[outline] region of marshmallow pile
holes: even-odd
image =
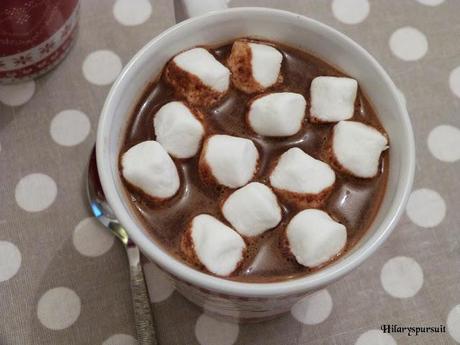
[[[285,200],[293,203],[299,207],[317,207],[323,204],[325,200],[330,193],[335,182],[335,175],[334,171],[328,164],[314,158],[298,148],[292,148],[281,155],[275,167],[270,176],[270,182],[280,196]]]
[[[232,81],[235,87],[246,93],[260,92],[274,85],[282,80],[280,72],[283,58],[282,54],[276,49],[269,45],[242,40],[238,40],[233,43],[231,54],[228,60],[229,67],[232,72]]]
[[[230,71],[211,54],[205,48],[193,48],[177,55],[168,63],[165,73],[166,79],[181,96],[185,97],[190,104],[207,107],[213,105],[225,95],[229,88],[230,80]]]
[[[324,207],[337,179],[334,170],[361,178],[371,178],[377,176],[382,152],[388,148],[388,138],[374,127],[352,120],[358,88],[358,82],[352,78],[323,76],[317,77],[311,81],[309,113],[306,120],[307,101],[302,94],[291,92],[266,92],[269,88],[282,83],[281,66],[284,56],[275,48],[266,44],[237,40],[226,63],[228,68],[204,48],[194,48],[178,54],[166,65],[165,78],[182,101],[172,101],[162,106],[154,115],[153,124],[155,139],[142,142],[132,147],[121,156],[122,177],[132,186],[157,201],[169,199],[178,193],[180,182],[176,161],[198,157],[198,169],[202,182],[228,188],[220,201],[221,220],[207,214],[199,214],[192,219],[182,235],[181,250],[192,265],[201,267],[218,276],[229,276],[241,267],[247,246],[245,242],[283,224],[283,202],[297,213],[282,231],[281,251],[294,258],[299,264],[310,268],[320,266],[332,260],[344,250],[347,240],[347,229],[319,207]],[[249,101],[246,116],[247,125],[255,133],[273,141],[295,135],[301,131],[306,121],[316,124],[333,124],[329,137],[324,139],[325,154],[318,159],[297,147],[289,148],[271,164],[259,163],[264,147],[259,150],[251,139],[223,134],[205,135],[216,130],[206,126],[206,108],[215,104],[230,90],[230,82],[238,89],[248,94],[265,92],[254,97]],[[264,175],[268,171],[268,179],[260,178],[263,183],[254,181],[256,174]]]
[[[374,128],[359,122],[349,121],[342,121],[334,126],[331,149],[331,159],[335,164],[339,170],[353,175],[360,178],[371,178],[377,176],[381,153],[388,148],[388,140],[383,134]]]
[[[243,258],[246,245],[242,237],[232,229],[211,215],[205,214],[201,214],[194,217],[189,226],[182,239],[181,246],[182,251],[187,257],[192,264],[205,267],[209,271],[220,276],[228,276],[237,269]]]
[[[256,171],[259,155],[257,148],[251,140],[244,138],[226,135],[213,135],[205,141],[199,162],[199,171],[204,181],[216,183],[231,188],[238,188],[248,183],[253,177]]]
[[[293,255],[298,263],[304,266],[312,268],[323,264],[329,261],[338,255],[345,248],[347,237],[347,232],[345,226],[333,220],[326,212],[316,209],[307,209],[300,212],[293,217],[286,228],[286,237],[289,252]]]
[[[272,93],[259,97],[252,101],[247,116],[247,121],[252,130],[257,133],[264,136],[282,137],[294,135],[301,129],[305,114],[306,104],[305,98],[300,94],[288,92],[282,92],[280,93]]]

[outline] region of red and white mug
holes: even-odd
[[[0,13],[0,83],[13,83],[35,78],[47,72],[57,65],[66,55],[72,45],[77,31],[79,11],[79,0],[1,0]]]

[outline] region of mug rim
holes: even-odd
[[[308,17],[287,11],[260,7],[246,7],[221,10],[212,12],[180,22],[164,31],[155,37],[139,50],[124,68],[113,85],[107,97],[103,107],[98,125],[96,147],[98,171],[106,198],[120,222],[126,229],[130,237],[147,256],[175,278],[199,287],[234,296],[251,297],[266,297],[284,295],[290,295],[320,288],[342,277],[358,266],[380,247],[395,227],[403,212],[412,188],[415,166],[415,148],[413,132],[409,116],[396,87],[387,73],[372,55],[350,38],[336,29]],[[296,21],[300,20],[344,42],[352,49],[356,50],[368,60],[373,66],[386,87],[390,89],[396,101],[399,114],[398,118],[404,130],[406,149],[403,156],[408,162],[406,169],[399,178],[406,181],[397,188],[399,198],[393,201],[391,205],[398,204],[393,213],[389,211],[384,217],[381,223],[373,234],[357,249],[346,257],[314,273],[303,277],[276,282],[258,283],[250,283],[230,280],[218,277],[202,272],[191,267],[162,250],[141,228],[136,225],[125,208],[116,189],[116,184],[110,167],[108,134],[111,127],[111,117],[114,112],[113,105],[123,89],[127,87],[124,82],[146,53],[153,49],[158,42],[166,39],[174,32],[215,17],[233,16],[244,13],[253,13],[270,15],[283,16]]]

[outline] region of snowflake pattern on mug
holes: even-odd
[[[17,66],[24,66],[33,61],[31,55],[27,54],[28,55],[22,55],[17,58],[14,59],[14,64]]]
[[[55,45],[54,41],[49,41],[51,42],[47,42],[44,46],[39,49],[41,55],[46,55],[50,53],[53,49]]]

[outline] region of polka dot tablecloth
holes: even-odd
[[[460,164],[460,53],[458,15],[460,11],[460,2],[456,0],[284,0],[232,0],[229,6],[268,6],[294,11],[317,19],[344,32],[366,48],[383,64],[398,86],[411,115],[416,136],[417,157],[416,180],[405,214],[394,232],[380,250],[356,270],[340,281],[299,301],[288,314],[269,322],[251,325],[235,325],[211,318],[181,297],[153,263],[145,263],[145,270],[160,344],[209,345],[253,344],[258,345],[290,344],[335,345],[460,344],[460,186],[458,179]],[[0,87],[0,345],[49,344],[136,345],[127,263],[123,248],[91,215],[86,205],[85,186],[85,168],[95,138],[98,115],[110,87],[122,68],[143,44],[174,23],[174,6],[171,0],[82,0],[79,39],[66,60],[53,72],[36,81]],[[445,326],[446,333],[413,335],[383,333],[379,328],[384,324],[407,326]]]

